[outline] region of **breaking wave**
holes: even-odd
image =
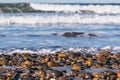
[[[46,4],[30,3],[13,3],[9,4],[11,3],[7,3],[5,4],[0,4],[0,13],[17,13],[21,12],[22,13],[37,12],[41,12],[50,13],[50,12],[55,13],[63,12],[64,13],[71,13],[69,12],[76,13],[92,13],[107,14],[120,14],[120,6],[119,4],[113,5],[106,5],[108,4],[103,5],[97,4],[98,5],[92,4],[91,5],[89,4],[84,5],[80,4]]]
[[[93,15],[95,16],[88,15],[84,16],[76,14],[72,15],[65,15],[67,16],[63,15],[65,16],[61,15],[62,16],[58,15],[53,15],[49,16],[49,15],[46,16],[32,15],[16,16],[2,16],[1,14],[0,19],[0,25],[8,25],[12,24],[21,25],[39,25],[43,24],[41,25],[46,24],[120,24],[120,15],[102,15],[104,16],[98,15]]]
[[[65,5],[61,4],[44,4],[30,3],[30,5],[34,10],[47,11],[62,12],[70,12],[77,13],[75,12],[82,13],[80,12],[87,13],[92,13],[107,14],[119,14],[120,12],[119,8],[120,10],[120,5],[79,5],[81,4],[77,5],[75,5],[65,4],[67,5],[63,4]]]

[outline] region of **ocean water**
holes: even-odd
[[[87,47],[92,48],[90,47],[98,48],[102,48],[107,46],[112,47],[119,47],[120,45],[120,5],[118,4],[50,4],[30,3],[22,3],[16,6],[12,7],[10,6],[16,4],[10,4],[8,7],[8,4],[0,4],[0,48],[3,49],[17,48],[18,49],[27,48],[32,49],[47,48],[51,49],[56,48],[74,48]],[[66,32],[84,32],[84,35],[75,37],[66,37],[62,35]],[[87,34],[93,34],[97,36],[90,36]],[[27,7],[23,6],[26,5]]]

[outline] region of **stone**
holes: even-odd
[[[118,71],[117,74],[118,78],[120,78],[120,71]]]
[[[59,53],[58,56],[60,58],[66,58],[67,56],[67,54],[65,53]]]
[[[81,70],[81,66],[77,64],[73,64],[73,68],[71,69],[75,70],[79,70],[77,71]]]
[[[83,35],[85,33],[83,32],[66,32],[62,35],[65,37],[77,37],[79,35]]]
[[[58,67],[59,65],[60,64],[53,61],[50,61],[47,63],[48,67]]]
[[[27,61],[24,62],[25,65],[31,65],[31,62],[27,60]]]
[[[92,64],[92,59],[88,59],[85,63],[86,63],[86,65],[90,67]]]

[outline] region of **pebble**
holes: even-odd
[[[120,53],[112,53],[109,51],[101,51],[100,53],[92,55],[93,54],[85,54],[69,52],[70,53],[60,52],[53,54],[45,55],[41,55],[26,53],[20,54],[22,53],[18,53],[7,55],[0,54],[0,79],[3,80],[20,80],[18,79],[25,80],[72,80],[76,79],[81,80],[120,80]],[[60,70],[59,67],[66,67],[66,69],[63,70],[62,68]],[[55,70],[54,67],[57,67],[58,69],[59,70]],[[69,68],[68,70],[67,68],[68,66]],[[97,70],[94,70],[95,69]],[[91,71],[92,70],[94,71]]]

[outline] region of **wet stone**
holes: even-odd
[[[55,79],[60,80],[76,80],[74,79],[81,80],[119,80],[120,78],[120,72],[119,57],[120,53],[114,53],[114,54],[108,51],[102,51],[95,55],[89,54],[85,54],[74,52],[67,52],[67,53],[60,51],[62,52],[54,53],[56,54],[42,55],[26,53],[22,53],[24,54],[19,53],[7,55],[0,55],[0,79],[3,80],[20,80],[18,79],[25,80],[51,80]]]

